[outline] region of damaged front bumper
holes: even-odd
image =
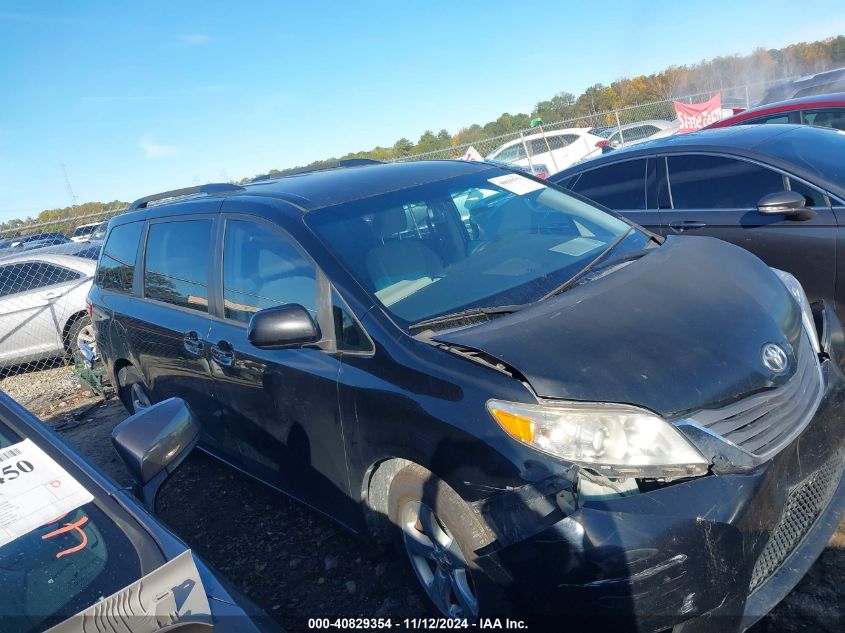
[[[827,358],[821,363],[825,391],[814,417],[801,433],[773,458],[748,470],[705,476],[629,496],[576,502],[565,475],[479,504],[479,509],[498,539],[479,555],[482,568],[500,583],[510,587],[520,615],[550,619],[574,628],[599,628],[611,618],[615,627],[640,631],[742,631],[763,616],[797,584],[830,540],[845,512],[845,423],[845,376],[841,370],[845,358],[840,325],[833,319],[823,336]]]

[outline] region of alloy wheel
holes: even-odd
[[[89,324],[79,330],[76,338],[77,348],[81,345],[86,345],[90,347],[94,345],[95,341],[95,335],[93,325]]]
[[[401,525],[405,547],[415,574],[429,597],[443,615],[453,618],[476,618],[478,614],[478,603],[472,579],[464,556],[456,540],[430,507],[419,501],[410,501],[403,506],[401,513]]]

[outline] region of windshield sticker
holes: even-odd
[[[19,443],[0,449],[0,547],[40,526],[44,525],[93,500],[93,496],[65,470],[28,438]]]
[[[606,244],[602,241],[585,237],[577,237],[556,245],[548,250],[572,256],[580,256],[597,248]]]
[[[487,179],[490,183],[518,195],[524,195],[540,189],[546,188],[543,184],[518,174],[510,174]]]
[[[376,296],[386,307],[394,304],[410,296],[423,288],[436,282],[438,280],[426,277],[415,280],[402,280],[375,292]]]

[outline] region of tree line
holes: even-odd
[[[0,223],[0,237],[6,237],[30,234],[37,232],[64,232],[68,234],[79,224],[96,221],[96,218],[90,219],[80,219],[77,224],[75,219],[94,214],[105,213],[109,211],[122,209],[129,205],[125,202],[116,200],[108,203],[100,202],[91,202],[60,208],[43,210],[35,217],[28,217],[24,219],[13,219]],[[66,226],[54,227],[32,228],[33,225],[66,221]]]

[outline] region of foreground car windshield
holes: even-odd
[[[0,580],[3,590],[0,600],[0,630],[4,633],[29,633],[43,630],[77,613],[140,578],[140,562],[133,546],[123,533],[99,506],[95,499],[0,546]],[[39,466],[14,457],[14,446],[24,439],[0,421],[0,455],[3,466],[2,478],[17,478]],[[7,503],[0,524],[4,531],[0,536],[5,542],[12,515]],[[49,451],[49,447],[41,446],[42,450]]]
[[[315,211],[305,221],[342,262],[396,319],[406,326],[434,317],[470,309],[527,304],[539,300],[574,276],[612,245],[612,258],[644,248],[650,237],[617,217],[527,177],[500,170],[487,170],[479,173],[423,185]]]

